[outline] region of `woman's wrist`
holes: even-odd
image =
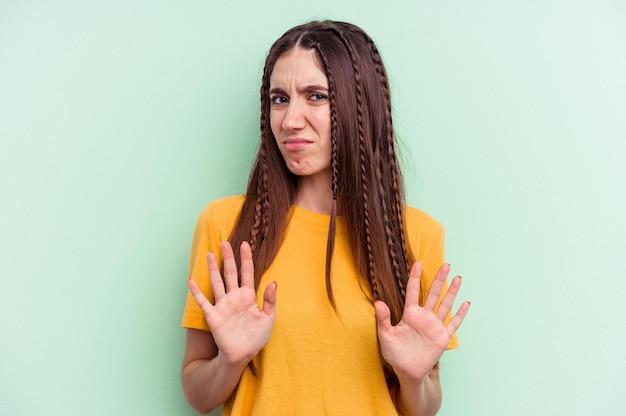
[[[216,358],[219,360],[219,365],[221,366],[230,372],[237,372],[241,373],[253,359],[255,355],[234,358],[232,357],[228,357],[223,351],[219,350]]]

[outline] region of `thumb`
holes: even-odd
[[[265,290],[263,300],[263,312],[269,315],[274,319],[276,314],[276,302],[277,282],[272,282],[268,284]]]
[[[379,332],[383,331],[388,332],[392,327],[390,319],[390,309],[383,301],[377,300],[373,302],[374,304],[376,316]]]

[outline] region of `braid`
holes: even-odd
[[[267,104],[263,101],[264,91],[269,91],[269,75],[264,72],[261,85],[261,95],[262,99],[261,106],[260,129],[261,135],[261,142],[258,154],[259,183],[257,184],[258,190],[258,194],[254,201],[254,220],[250,232],[250,245],[255,261],[257,260],[261,245],[268,233],[269,197],[267,170],[267,149],[266,151],[268,133],[267,128],[268,111]],[[256,285],[259,279],[255,278]]]
[[[397,232],[394,228],[394,226],[389,214],[389,208],[385,197],[386,191],[382,180],[378,180],[379,190],[381,196],[381,200],[383,216],[383,221],[391,263],[396,280],[401,293],[401,298],[405,300],[406,294],[406,289],[400,277],[405,275],[406,271],[401,267],[399,259],[400,256],[397,250],[395,236]],[[377,169],[377,175],[380,179],[382,177],[381,168],[381,164],[378,164]]]
[[[254,221],[253,226],[250,232],[250,244],[251,250],[255,250],[257,248],[257,244],[258,240],[257,239],[259,232],[261,228],[261,218],[262,216],[261,211],[262,207],[260,201],[256,199],[255,203],[254,214]]]
[[[331,188],[333,195],[333,199],[336,200],[337,196],[338,167],[337,154],[337,139],[338,135],[336,101],[336,88],[333,74],[326,55],[319,43],[315,45],[315,49],[322,62],[325,69],[329,87],[328,88],[330,107],[331,131],[331,158],[330,162],[331,166]]]
[[[363,198],[363,208],[364,218],[367,261],[367,270],[373,296],[377,300],[380,296],[377,282],[375,278],[371,228],[370,213],[370,202],[369,193],[367,185],[367,166],[365,145],[364,118],[364,100],[365,100],[362,81],[358,63],[356,55],[349,41],[341,30],[333,29],[342,41],[348,52],[350,57],[354,75],[357,105],[357,114],[358,136],[360,164],[361,186]]]
[[[332,285],[330,277],[332,257],[334,252],[335,236],[336,232],[337,200],[337,180],[338,175],[337,148],[337,121],[336,108],[335,85],[334,79],[326,56],[321,47],[317,43],[316,50],[325,68],[329,86],[328,90],[330,106],[331,130],[331,158],[330,162],[331,172],[331,181],[332,203],[327,246],[325,275],[327,294],[331,304],[335,309],[336,305],[332,291]]]
[[[259,152],[260,156],[259,160],[260,162],[260,193],[255,201],[254,212],[254,221],[250,233],[250,244],[252,252],[256,251],[266,234],[267,200],[268,200],[267,183],[267,165],[263,148],[261,148]]]
[[[377,48],[372,40],[369,36],[365,35],[367,42],[370,47],[372,57],[378,78],[381,85],[385,103],[385,127],[388,158],[391,164],[392,184],[393,191],[391,197],[394,214],[398,222],[398,228],[396,231],[400,236],[400,253],[392,252],[393,265],[397,280],[398,286],[402,294],[402,300],[406,295],[406,277],[410,268],[407,249],[407,245],[404,227],[401,177],[399,173],[399,167],[397,164],[397,157],[394,146],[394,133],[392,117],[390,90],[386,74],[383,63]]]
[[[267,71],[263,74],[260,91],[261,99],[261,112],[260,123],[261,141],[258,152],[256,164],[252,172],[258,172],[256,178],[251,178],[251,184],[255,184],[257,192],[253,202],[254,206],[253,211],[253,222],[249,232],[249,242],[255,266],[254,273],[255,289],[258,289],[261,276],[265,271],[264,265],[259,265],[258,262],[263,244],[268,235],[269,229],[269,225],[268,216],[270,216],[268,178],[268,156],[267,152],[268,134],[267,123],[269,110],[267,104],[264,100],[265,94],[269,89],[269,75]],[[254,376],[258,376],[258,371],[253,359],[248,363],[248,367]],[[240,262],[239,251],[235,249],[235,256]],[[241,237],[245,237],[244,233]]]
[[[374,264],[371,233],[370,227],[369,204],[369,197],[366,184],[366,166],[364,154],[364,147],[361,139],[360,141],[360,156],[361,176],[363,196],[363,200],[364,218],[366,239],[367,257],[368,272],[373,294],[375,299],[379,299],[379,293],[374,272]]]

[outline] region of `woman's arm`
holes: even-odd
[[[405,306],[401,320],[395,325],[391,325],[389,307],[383,302],[378,300],[374,303],[378,324],[378,335],[383,357],[392,367],[399,380],[400,386],[396,398],[396,405],[402,415],[434,415],[441,405],[441,391],[437,364],[455,332],[461,324],[469,309],[470,303],[465,301],[446,326],[445,319],[451,309],[461,284],[461,278],[458,276],[453,279],[438,308],[436,304],[445,286],[445,280],[449,272],[449,265],[445,264],[440,268],[430,288],[424,306],[419,306],[421,264],[416,262],[411,271],[407,285]]]
[[[436,366],[428,374],[425,379],[421,380],[400,379],[400,387],[396,397],[396,405],[401,415],[415,415],[426,416],[435,415],[441,406],[442,394],[439,379],[439,370]]]
[[[247,365],[247,362],[229,363],[220,354],[212,334],[203,330],[187,329],[186,344],[181,373],[182,385],[186,400],[198,413],[207,413],[222,404],[231,396],[237,385],[243,371]]]
[[[200,290],[194,279],[188,280],[189,288],[195,300],[203,312],[211,332],[188,329],[186,349],[184,355],[181,378],[185,396],[190,405],[199,412],[205,413],[225,402],[233,393],[246,366],[268,342],[272,331],[275,319],[276,283],[270,283],[265,290],[262,310],[257,303],[254,282],[254,271],[250,247],[246,241],[240,246],[241,260],[241,267],[238,272],[231,246],[228,242],[223,242],[221,246],[224,262],[224,276],[221,275],[215,254],[210,252],[207,257],[212,292],[215,298],[215,304],[211,303]]]

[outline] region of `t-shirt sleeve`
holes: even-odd
[[[423,213],[413,209],[412,219],[409,215],[409,225],[413,224],[413,227],[409,228],[409,240],[417,260],[421,261],[422,265],[421,285],[420,289],[425,295],[432,284],[439,268],[444,264],[444,228],[440,223]],[[459,347],[457,336],[455,333],[448,344],[447,349],[453,349]],[[447,281],[436,306],[442,301],[448,286]],[[445,320],[446,325],[452,318],[452,313],[449,313]]]
[[[206,257],[209,252],[214,252],[221,267],[221,256],[220,243],[228,238],[234,222],[238,214],[243,198],[230,197],[230,198],[212,202],[201,213],[196,224],[190,253],[188,277],[194,280],[208,299],[213,303],[214,297],[211,288],[207,262]],[[181,325],[185,328],[190,328],[210,331],[202,311],[189,291],[188,292]]]

